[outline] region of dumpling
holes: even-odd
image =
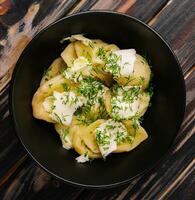
[[[57,123],[54,125],[55,129],[59,135],[62,142],[62,147],[68,150],[69,149],[73,148],[73,139],[75,132],[79,131],[85,127],[86,126],[83,126],[80,122],[77,117],[73,116],[73,117],[72,121],[70,125],[65,125],[58,123]]]
[[[105,61],[101,58],[100,54],[102,49],[107,53],[113,51],[115,51],[119,49],[116,45],[112,44],[108,44],[104,42],[101,40],[93,39],[89,39],[81,35],[72,35],[71,37],[65,38],[71,40],[72,42],[70,47],[70,43],[68,46],[61,55],[69,67],[68,71],[68,75],[64,77],[69,78],[76,82],[82,81],[83,77],[90,76],[94,77],[102,81],[108,86],[109,86],[113,83],[113,79],[111,74],[110,73],[105,71]],[[76,63],[80,65],[79,69],[77,71],[75,65]],[[67,56],[70,54],[72,56]],[[76,52],[76,57],[75,55]]]
[[[103,119],[107,117],[108,117],[108,115],[106,111],[105,105],[107,102],[107,98],[109,95],[109,89],[106,87],[100,82],[91,77],[88,77],[78,86],[77,91],[79,95],[84,97],[85,99],[86,97],[86,104],[76,111],[75,115],[78,116],[84,123],[88,123],[87,124],[92,122],[99,118],[99,119]]]
[[[36,92],[33,97],[32,102],[33,115],[35,118],[45,120],[45,121],[54,123],[56,121],[52,119],[49,112],[45,108],[46,106],[50,107],[52,105],[53,97],[52,98],[54,90],[55,91],[60,93],[69,90],[73,90],[76,88],[76,84],[74,84],[69,80],[65,79],[62,75],[59,75],[55,77],[46,82],[38,88]],[[43,104],[46,98],[47,98],[47,106],[46,103],[44,108],[44,104]]]
[[[74,61],[77,57],[76,52],[74,47],[74,43],[70,43],[64,50],[61,54],[61,56],[64,61],[67,65],[69,67],[71,67],[72,66]]]
[[[138,54],[136,54],[136,57],[133,68],[133,71],[128,77],[120,76],[114,78],[117,82],[119,85],[124,86],[142,86],[142,88],[143,90],[147,88],[149,84],[151,76],[151,71],[150,67],[147,62],[143,57]]]
[[[43,76],[41,80],[40,85],[42,85],[49,80],[58,75],[62,72],[60,71],[64,71],[66,69],[66,65],[62,58],[58,58],[54,60],[50,66],[46,71]]]
[[[100,158],[102,154],[94,152],[89,148],[88,147],[83,139],[83,135],[87,132],[87,126],[86,126],[82,124],[78,125],[80,126],[76,126],[80,128],[79,129],[74,131],[73,142],[73,146],[76,152],[81,155],[87,155],[87,157],[92,159],[96,158]]]
[[[88,126],[85,130],[85,134],[82,134],[81,137],[84,143],[90,151],[97,154],[101,154],[102,157],[105,158],[111,153],[127,152],[133,149],[146,139],[147,139],[148,136],[145,130],[140,126],[139,122],[137,122],[138,124],[135,128],[134,124],[135,122],[129,120],[120,122],[111,119],[105,120],[99,119]]]
[[[116,148],[115,153],[127,152],[132,150],[138,146],[141,143],[148,138],[148,135],[144,128],[139,125],[139,123],[136,127],[138,128],[135,128],[134,123],[133,121],[127,120],[125,121],[123,121],[123,123],[127,129],[130,137],[131,138],[130,140],[126,140],[117,145],[117,150]]]
[[[112,94],[109,95],[107,99],[106,107],[107,111],[111,117],[117,120],[121,120],[135,118],[133,117],[139,118],[144,115],[149,105],[150,97],[148,93],[142,91],[140,86],[127,86],[123,87],[121,86],[115,85],[112,90]]]

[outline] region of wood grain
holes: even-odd
[[[36,0],[25,1],[15,1],[17,6],[15,6],[17,9],[10,10],[6,15],[1,17],[0,23],[0,27],[6,27],[7,34],[2,36],[0,43],[1,48],[0,57],[0,78],[5,77],[7,72],[13,71],[15,64],[19,57],[21,53],[25,47],[35,34],[49,24],[53,22],[65,13],[67,13],[70,9],[78,0],[62,0],[54,1],[49,0],[34,1]],[[7,80],[3,80],[8,82],[10,80],[10,76],[7,76]],[[22,9],[18,6],[23,6]],[[13,59],[8,59],[11,57]]]
[[[195,187],[194,164],[194,135],[195,129],[194,125],[195,107],[195,74],[194,65],[195,54],[194,45],[195,27],[194,1],[190,0],[181,1],[177,0],[109,0],[82,0],[78,1],[58,0],[54,1],[50,0],[41,0],[37,1],[33,0],[16,0],[13,9],[6,11],[5,15],[0,18],[0,84],[1,88],[0,97],[0,164],[0,179],[0,199],[91,199],[95,200],[104,199],[115,199],[119,200],[128,199],[167,199],[190,200],[195,199],[194,191]],[[9,113],[8,98],[9,82],[14,65],[21,52],[25,46],[35,34],[48,24],[60,17],[64,14],[68,14],[89,9],[96,10],[108,9],[123,12],[138,18],[148,23],[160,33],[170,44],[180,61],[185,77],[187,92],[186,112],[184,122],[172,148],[163,160],[150,172],[138,178],[126,185],[114,189],[104,190],[86,190],[80,189],[61,183],[43,170],[32,161],[26,153],[16,137],[11,119]],[[9,59],[10,57],[15,59]]]
[[[0,197],[0,199],[37,199],[63,199],[70,200],[74,199],[80,194],[81,190],[78,188],[73,187],[65,184],[61,184],[60,182],[55,180],[51,175],[44,171],[39,167],[29,158],[23,163],[23,165],[22,169],[18,171],[18,173],[14,175],[13,179],[8,180],[1,188]]]
[[[170,45],[174,51],[179,60],[179,61],[182,66],[184,72],[186,72],[195,62],[195,47],[194,49],[195,43],[195,29],[191,27],[195,27],[195,1],[187,0],[183,1],[177,0],[170,0],[166,6],[161,13],[154,18],[150,24],[156,31],[160,33],[163,37]]]

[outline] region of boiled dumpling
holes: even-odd
[[[142,91],[140,86],[127,86],[123,87],[121,86],[115,85],[112,90],[112,94],[108,97],[106,107],[107,111],[111,117],[117,120],[135,118],[133,117],[140,118],[145,113],[149,105],[150,97],[148,93]]]
[[[66,69],[66,65],[62,58],[58,58],[54,60],[50,66],[46,71],[43,76],[41,80],[40,85],[42,85],[49,80],[58,75],[62,72],[60,71],[64,71]]]

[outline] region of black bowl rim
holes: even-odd
[[[185,111],[186,105],[186,90],[184,78],[181,66],[175,54],[169,45],[162,37],[159,33],[158,33],[152,28],[140,20],[134,17],[120,12],[105,10],[95,10],[91,11],[86,11],[73,14],[63,17],[60,19],[48,25],[35,35],[25,48],[19,58],[17,62],[13,72],[10,86],[9,99],[9,105],[11,117],[14,123],[14,127],[16,131],[16,134],[23,146],[27,152],[31,157],[40,167],[60,181],[64,182],[73,186],[80,187],[82,187],[90,189],[94,188],[95,189],[104,189],[116,187],[128,183],[134,179],[135,179],[140,176],[149,172],[153,169],[161,162],[165,159],[166,156],[170,151],[173,145],[173,143],[179,131],[184,118]],[[16,78],[17,71],[23,58],[23,56],[28,49],[28,48],[38,36],[49,29],[49,28],[62,21],[75,16],[85,15],[86,14],[107,14],[123,16],[124,17],[137,22],[141,24],[147,28],[150,31],[157,35],[159,39],[163,42],[169,51],[170,51],[176,62],[178,67],[183,87],[181,88],[183,91],[183,103],[182,114],[180,120],[176,129],[175,137],[172,139],[171,144],[169,147],[154,164],[146,168],[146,169],[134,176],[125,180],[115,183],[108,184],[104,185],[95,185],[83,184],[64,179],[64,178],[57,175],[48,169],[47,166],[43,166],[32,154],[25,145],[22,140],[18,132],[18,128],[16,120],[14,116],[13,95],[14,85]]]

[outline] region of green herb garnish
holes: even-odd
[[[70,90],[69,86],[65,83],[63,83],[61,84],[65,92]]]
[[[103,47],[100,47],[98,50],[97,55],[99,58],[105,61],[106,59],[106,52]]]
[[[62,132],[62,137],[65,142],[67,142],[66,137],[67,137],[69,133],[69,129],[64,129]]]
[[[146,92],[150,95],[148,96],[152,97],[154,92],[153,91],[154,89],[152,84],[150,82],[148,89],[147,87]]]
[[[105,130],[104,131],[96,130],[96,140],[98,144],[104,146],[105,145],[109,145],[110,143],[110,138],[108,134],[107,134]]]

